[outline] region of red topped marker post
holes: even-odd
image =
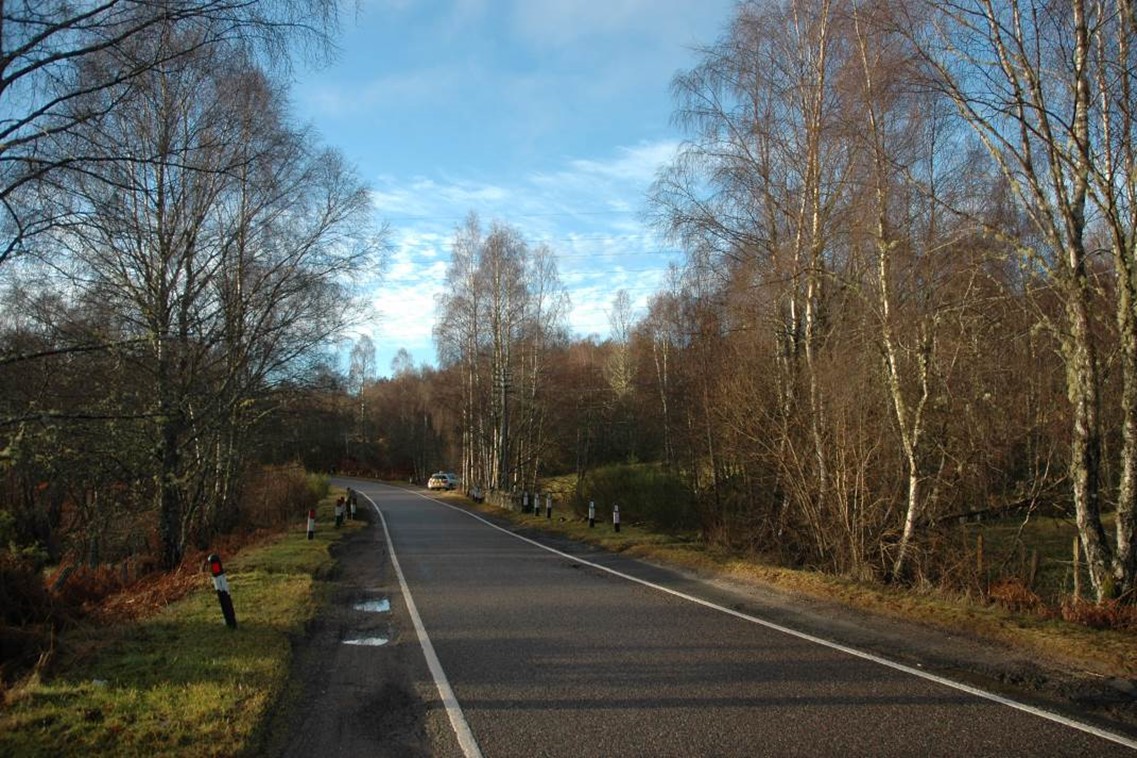
[[[219,554],[211,554],[208,558],[212,577],[226,625],[231,629],[237,629],[237,622],[229,590],[229,586]]]

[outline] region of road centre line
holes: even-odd
[[[633,576],[574,555],[568,554],[502,527],[470,511],[435,499],[419,493],[412,493],[465,515],[503,533],[576,563],[582,564],[641,585],[769,629],[948,687],[1100,738],[1137,751],[1137,740],[1065,717],[1059,714],[961,683],[866,652],[787,627]]]
[[[384,515],[377,505],[368,495],[360,493],[369,501],[379,517],[383,528],[391,561],[397,576],[402,594],[425,657],[427,664],[465,758],[482,758],[482,754],[441,665],[418,611],[396,555],[392,539]]]

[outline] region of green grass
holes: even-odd
[[[978,539],[982,535],[983,553],[983,571],[987,578],[1016,577],[1031,585],[1031,589],[1048,602],[1054,602],[1073,591],[1073,544],[1078,534],[1076,524],[1070,519],[1035,516],[1023,526],[1021,519],[1011,518],[963,526],[960,531],[972,551],[978,552]],[[1110,514],[1103,518],[1103,526],[1111,536],[1114,532],[1115,516]],[[1082,588],[1089,595],[1089,577],[1084,562],[1081,567]],[[1029,583],[1032,556],[1037,553],[1038,559],[1037,573]]]
[[[333,569],[329,546],[364,522],[349,522],[345,529],[333,530],[331,500],[320,507],[316,540],[307,541],[303,523],[277,539],[237,555],[225,563],[239,626],[235,631],[225,627],[212,583],[203,575],[201,588],[149,618],[125,624],[83,627],[67,634],[62,641],[60,659],[45,676],[35,677],[11,691],[0,717],[0,756],[39,756],[99,754],[130,755],[229,755],[256,750],[260,725],[288,682],[293,642],[316,613],[320,596],[319,579]]]

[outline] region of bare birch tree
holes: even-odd
[[[360,336],[353,346],[350,354],[349,379],[349,390],[355,393],[358,413],[357,417],[360,437],[365,440],[366,429],[364,425],[367,416],[364,390],[374,377],[376,365],[376,352],[374,343],[369,335],[364,334]]]
[[[913,173],[904,169],[919,157],[911,153],[911,135],[922,130],[920,114],[935,110],[934,101],[900,97],[900,91],[910,79],[911,54],[902,37],[888,33],[869,3],[866,7],[854,0],[851,9],[852,30],[860,74],[856,101],[860,104],[852,130],[862,132],[865,140],[866,185],[873,206],[871,229],[876,261],[876,304],[880,326],[879,338],[885,366],[885,381],[897,426],[906,469],[907,490],[902,527],[889,574],[896,579],[904,579],[910,550],[924,509],[924,485],[928,475],[926,460],[927,407],[932,395],[933,352],[936,342],[937,314],[917,315],[917,335],[907,350],[898,332],[899,316],[893,269],[895,252],[904,245],[912,249],[918,244],[912,235],[913,230],[898,222],[894,189]],[[928,143],[922,142],[916,147],[935,152]],[[907,381],[905,376],[910,370],[913,381]]]
[[[313,51],[325,50],[336,21],[336,4],[327,0],[179,0],[157,3],[146,0],[111,0],[75,3],[68,0],[6,0],[0,7],[0,150],[0,266],[38,233],[52,228],[58,220],[42,202],[41,181],[49,180],[57,170],[76,166],[90,156],[82,152],[59,153],[50,147],[58,138],[115,109],[133,81],[189,50],[133,46],[131,56],[110,58],[106,51],[126,47],[135,37],[171,27],[188,32],[180,38],[200,47],[220,42],[258,47],[265,59],[284,65],[290,48],[298,43]]]
[[[358,234],[368,199],[349,169],[335,155],[315,150],[306,136],[284,128],[278,93],[267,87],[245,54],[233,48],[190,46],[196,49],[132,82],[129,97],[107,89],[91,96],[116,98],[115,106],[70,135],[93,160],[63,175],[58,187],[71,202],[58,241],[82,273],[70,285],[109,305],[127,333],[146,347],[127,355],[134,370],[146,378],[155,428],[157,509],[164,564],[176,565],[193,530],[211,530],[221,509],[233,507],[232,466],[240,457],[242,432],[248,428],[250,404],[342,325],[347,302],[342,291],[353,271],[370,262],[371,240]],[[136,35],[130,48],[169,45],[185,50],[175,34]],[[246,87],[231,89],[233,79],[244,81]]]
[[[535,483],[540,475],[546,444],[548,405],[545,399],[549,357],[555,347],[565,340],[564,324],[569,304],[569,296],[560,280],[555,254],[549,246],[541,244],[530,253],[526,274],[528,302],[525,318],[523,349],[526,357],[521,368],[522,388],[518,464],[525,472],[521,479]]]
[[[1121,440],[1117,493],[1116,550],[1113,572],[1116,595],[1133,597],[1137,589],[1137,147],[1137,74],[1137,15],[1129,0],[1091,3],[1086,8],[1087,62],[1086,85],[1101,113],[1089,126],[1087,137],[1093,141],[1093,154],[1097,159],[1090,180],[1090,194],[1107,234],[1114,268],[1115,313],[1122,388],[1120,402]]]
[[[461,474],[467,486],[489,487],[490,473],[486,465],[484,415],[481,409],[483,377],[481,371],[481,300],[483,295],[478,273],[480,251],[483,236],[477,215],[471,213],[462,227],[456,230],[451,249],[451,257],[446,276],[446,290],[438,297],[439,315],[433,330],[442,366],[457,365],[461,367],[461,447],[462,451]]]
[[[433,333],[444,365],[463,365],[463,459],[474,475],[469,484],[504,490],[519,484],[518,444],[514,422],[521,391],[526,387],[524,340],[533,334],[532,316],[535,312],[528,278],[532,273],[529,247],[516,229],[496,222],[485,235],[475,215],[470,216],[465,226],[457,231],[447,275],[448,289],[439,298],[440,316]],[[542,290],[542,296],[553,297],[554,292]],[[542,309],[553,306],[551,299],[542,305]]]
[[[665,230],[691,251],[693,267],[706,265],[722,283],[735,276],[747,278],[747,298],[772,305],[751,311],[768,313],[762,326],[775,336],[771,353],[780,400],[777,436],[778,461],[797,460],[783,471],[784,512],[797,509],[806,520],[817,522],[828,503],[830,446],[826,440],[826,403],[821,368],[825,331],[824,319],[838,215],[846,198],[845,176],[850,158],[834,132],[840,122],[835,76],[848,52],[837,42],[832,1],[789,0],[778,3],[743,2],[722,41],[704,50],[701,64],[676,78],[673,87],[680,103],[676,118],[692,134],[674,163],[662,172],[651,193]],[[793,450],[803,446],[809,450],[808,464]],[[819,553],[830,549],[817,532]]]
[[[663,439],[663,454],[665,466],[670,469],[676,464],[672,425],[672,399],[674,388],[674,369],[672,365],[676,355],[684,342],[680,319],[681,275],[678,268],[673,264],[668,268],[667,289],[652,298],[648,306],[648,313],[644,321],[644,327],[650,340],[662,421]]]
[[[631,300],[626,289],[621,289],[614,296],[611,309],[608,313],[608,318],[613,349],[605,366],[605,376],[612,392],[618,400],[627,397],[632,390],[633,370],[631,352],[631,334],[633,319]]]
[[[1016,236],[1006,229],[989,229],[1013,245],[1027,267],[1044,273],[1063,303],[1060,322],[1053,325],[1061,344],[1072,424],[1069,472],[1077,524],[1093,587],[1099,599],[1113,596],[1117,592],[1112,549],[1102,524],[1102,428],[1100,347],[1093,325],[1094,284],[1092,277],[1089,213],[1095,173],[1099,170],[1094,126],[1101,114],[1094,93],[1094,31],[1103,18],[1096,15],[1105,6],[1080,0],[1054,6],[1022,0],[998,3],[987,0],[935,4],[926,8],[928,24],[906,19],[902,24],[913,31],[928,68],[929,81],[953,101],[962,119],[970,125],[1001,172],[1019,208],[1025,213],[1037,238]]]

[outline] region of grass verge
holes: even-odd
[[[0,756],[115,755],[212,756],[254,752],[263,735],[258,732],[269,710],[288,684],[293,642],[314,616],[321,598],[320,579],[329,575],[334,565],[329,546],[364,523],[351,521],[341,531],[331,528],[334,499],[326,499],[318,509],[319,525],[314,540],[307,540],[304,525],[233,556],[225,562],[239,627],[232,631],[225,626],[208,573],[202,573],[201,588],[149,617],[122,623],[81,626],[61,637],[56,663],[7,692],[0,714]]]

